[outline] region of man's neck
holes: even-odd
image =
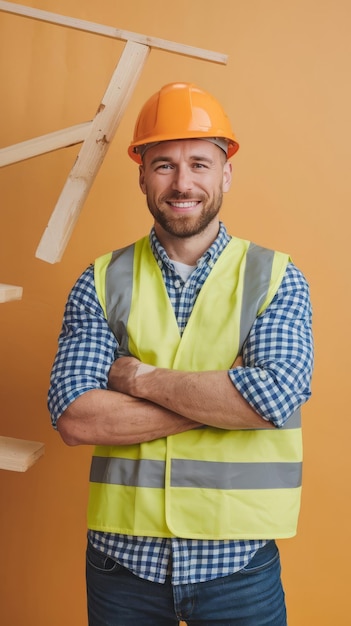
[[[172,235],[165,231],[159,224],[155,223],[155,231],[158,239],[171,259],[189,265],[195,265],[198,260],[211,245],[218,235],[219,227],[219,221],[215,220],[210,223],[206,229],[197,235],[189,237],[183,238]]]

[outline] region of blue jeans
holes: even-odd
[[[246,567],[232,575],[201,583],[172,586],[169,577],[164,584],[155,583],[139,578],[125,568],[88,545],[87,552],[87,587],[89,626],[177,626],[180,620],[184,621],[190,626],[286,626],[286,613],[284,595],[280,575],[280,559],[278,549],[274,541],[270,541],[267,545],[260,549]]]

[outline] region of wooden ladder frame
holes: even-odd
[[[118,29],[17,4],[0,0],[0,11],[14,14],[108,37],[126,41],[125,47],[93,120],[1,149],[0,150],[0,167],[78,143],[83,143],[36,251],[36,257],[50,263],[55,263],[61,260],[63,254],[90,189],[101,165],[132,95],[148,56],[151,48],[155,48],[212,62],[227,64],[227,55]]]

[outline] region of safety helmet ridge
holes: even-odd
[[[129,156],[137,163],[141,164],[141,154],[148,144],[153,144],[165,141],[196,138],[203,139],[209,139],[218,138],[221,144],[224,139],[227,143],[227,158],[233,156],[239,147],[232,130],[230,122],[221,105],[211,94],[190,83],[170,83],[163,87],[146,101],[140,112],[135,125],[133,139],[128,149]]]

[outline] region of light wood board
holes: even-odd
[[[1,283],[0,284],[0,303],[7,302],[13,300],[19,300],[22,298],[23,288],[19,286],[12,285]]]
[[[0,436],[0,469],[24,472],[34,464],[44,453],[44,449],[45,447],[43,443],[15,438]]]

